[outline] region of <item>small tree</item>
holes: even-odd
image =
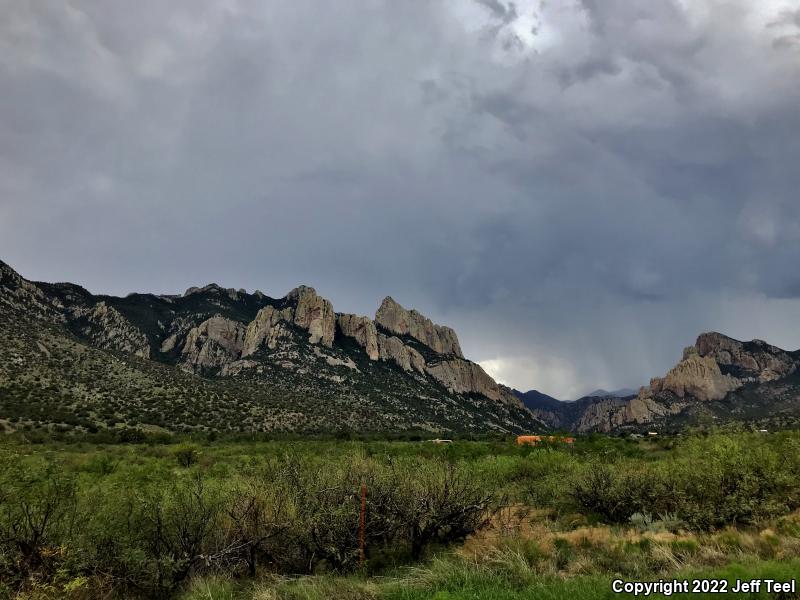
[[[194,571],[200,571],[213,567],[218,554],[214,534],[217,530],[222,507],[219,494],[207,487],[202,474],[196,473],[188,481],[178,481],[165,490],[160,488],[150,490],[135,498],[132,506],[128,532],[133,548],[129,555],[135,563],[126,568],[138,574],[137,586],[149,588],[159,594],[165,594],[173,590]]]
[[[49,462],[43,466],[18,463],[7,472],[0,483],[0,544],[17,557],[17,562],[20,574],[24,576],[43,566],[47,549],[58,547],[74,524],[76,509],[76,484],[74,478],[63,473],[60,465]]]
[[[280,547],[280,537],[290,529],[291,500],[279,472],[271,472],[242,482],[230,492],[226,503],[227,529],[225,545],[226,553],[229,557],[242,557],[250,577],[255,577],[259,561],[275,561],[275,553]]]
[[[488,523],[496,500],[494,492],[485,488],[472,477],[462,465],[441,461],[414,461],[392,466],[392,493],[387,504],[399,538],[405,540],[409,545],[412,558],[419,559],[426,547],[435,543],[450,543],[462,540]]]

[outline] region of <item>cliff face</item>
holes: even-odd
[[[246,329],[242,324],[220,316],[214,316],[189,331],[184,342],[181,353],[184,361],[183,365],[193,370],[200,371],[204,369],[221,368],[237,359],[241,356],[244,345]]]
[[[227,365],[255,354],[262,348],[276,350],[290,335],[289,327],[294,326],[308,333],[308,344],[332,348],[336,334],[351,338],[361,347],[369,360],[393,363],[406,372],[432,378],[451,393],[481,395],[491,400],[521,407],[519,400],[506,388],[498,384],[478,365],[464,358],[456,333],[451,328],[435,324],[429,319],[415,310],[407,310],[388,296],[378,309],[374,322],[367,317],[344,313],[335,314],[331,302],[319,296],[312,287],[301,286],[289,292],[277,305],[263,307],[249,323],[241,323],[216,315],[187,331],[181,352],[182,365],[190,371],[205,373],[218,369],[230,370]],[[191,289],[185,295],[208,292],[212,286]],[[221,290],[234,300],[239,291]],[[171,349],[178,341],[171,337],[166,347]],[[124,349],[120,343],[116,349]]]
[[[800,388],[792,377],[800,363],[799,354],[788,352],[759,340],[742,342],[716,332],[710,332],[699,335],[695,344],[684,349],[682,360],[662,378],[653,378],[649,385],[641,389],[636,400],[646,405],[639,415],[640,423],[701,422],[720,423],[729,420],[747,420],[769,425],[800,412]],[[626,420],[622,425],[629,425],[632,420]]]
[[[337,318],[337,325],[343,336],[355,339],[357,343],[363,347],[370,360],[375,361],[379,359],[381,354],[378,335],[375,323],[367,317],[359,316],[351,314],[340,314]]]
[[[293,309],[292,322],[309,333],[308,341],[312,344],[319,343],[327,347],[332,347],[334,338],[336,318],[331,302],[319,296],[313,288],[305,286],[300,286],[287,294],[286,299]]]
[[[731,391],[738,389],[743,384],[736,378],[722,373],[719,365],[711,355],[701,356],[695,346],[685,349],[683,359],[662,378],[652,378],[649,387],[639,392],[639,398],[652,396],[664,392],[672,393],[679,398],[684,398],[688,396],[700,401],[719,400],[723,398]]]
[[[799,361],[793,354],[771,345],[761,340],[754,340],[750,342],[741,342],[718,333],[704,333],[699,336],[694,348],[699,356],[712,358],[723,372],[730,374],[743,383],[756,380],[760,382],[773,381],[788,376],[795,372]]]
[[[438,354],[451,354],[459,358],[464,358],[456,334],[451,328],[434,324],[431,320],[414,310],[407,310],[390,297],[386,297],[377,311],[375,321],[380,326],[392,333],[401,336],[409,336],[420,342]]]
[[[451,328],[435,324],[429,319],[415,310],[407,310],[389,296],[382,301],[374,321],[352,315],[340,315],[338,322],[342,334],[354,338],[367,352],[371,360],[392,361],[406,371],[428,375],[445,387],[448,391],[459,394],[475,394],[500,402],[522,408],[522,404],[510,389],[495,382],[479,365],[464,358],[456,333]]]
[[[480,365],[462,359],[454,358],[426,366],[426,372],[450,390],[459,393],[466,393],[482,395],[494,400],[509,404],[519,404],[519,400],[510,389],[495,382],[483,369]]]
[[[14,324],[22,336],[26,326],[38,332],[45,322],[93,348],[142,361],[132,363],[136,369],[150,369],[149,362],[204,381],[214,381],[232,392],[215,392],[215,397],[232,397],[247,389],[242,405],[257,401],[260,412],[265,406],[284,405],[293,428],[308,427],[322,419],[317,428],[345,427],[448,429],[516,431],[542,430],[542,426],[508,389],[496,383],[482,368],[464,357],[456,334],[451,328],[436,324],[415,310],[407,310],[390,298],[384,299],[374,318],[335,312],[332,303],[307,286],[299,286],[279,299],[213,284],[190,288],[182,295],[131,294],[124,298],[94,295],[74,284],[50,284],[29,282],[0,261],[0,318]],[[288,410],[292,403],[316,400],[312,408]],[[107,390],[101,379],[94,382]],[[332,425],[328,420],[339,413]],[[180,389],[192,388],[182,383]]]
[[[662,378],[653,378],[648,387],[640,389],[639,398],[661,398],[673,396],[681,399],[685,398],[701,402],[722,400],[729,394],[748,384],[764,383],[781,379],[794,373],[799,362],[797,356],[761,341],[742,342],[715,332],[701,334],[694,345],[686,348],[681,361]]]

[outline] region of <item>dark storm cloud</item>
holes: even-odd
[[[800,225],[800,84],[800,23],[791,2],[499,2],[264,2],[233,1],[221,3],[127,2],[3,3],[0,38],[0,257],[35,279],[72,279],[96,291],[124,293],[134,290],[176,291],[209,281],[281,295],[300,282],[314,285],[340,309],[371,313],[385,293],[457,327],[467,353],[508,383],[572,397],[590,388],[638,385],[669,367],[699,331],[714,329],[798,348]]]

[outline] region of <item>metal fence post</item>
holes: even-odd
[[[362,481],[361,486],[361,505],[359,527],[359,536],[360,558],[359,564],[362,568],[366,560],[365,552],[365,539],[366,517],[366,485],[365,481]]]

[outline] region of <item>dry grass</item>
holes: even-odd
[[[515,572],[529,571],[531,576],[554,575],[565,577],[581,574],[607,573],[611,564],[620,572],[634,574],[649,572],[665,575],[682,569],[716,567],[731,563],[752,560],[789,560],[800,557],[800,511],[796,511],[762,528],[739,529],[731,527],[709,533],[694,533],[682,530],[670,531],[659,530],[656,523],[652,531],[629,527],[578,524],[572,527],[570,519],[556,518],[553,512],[517,505],[506,508],[495,516],[488,527],[470,538],[455,553],[460,559],[476,568],[494,569],[503,567]]]

